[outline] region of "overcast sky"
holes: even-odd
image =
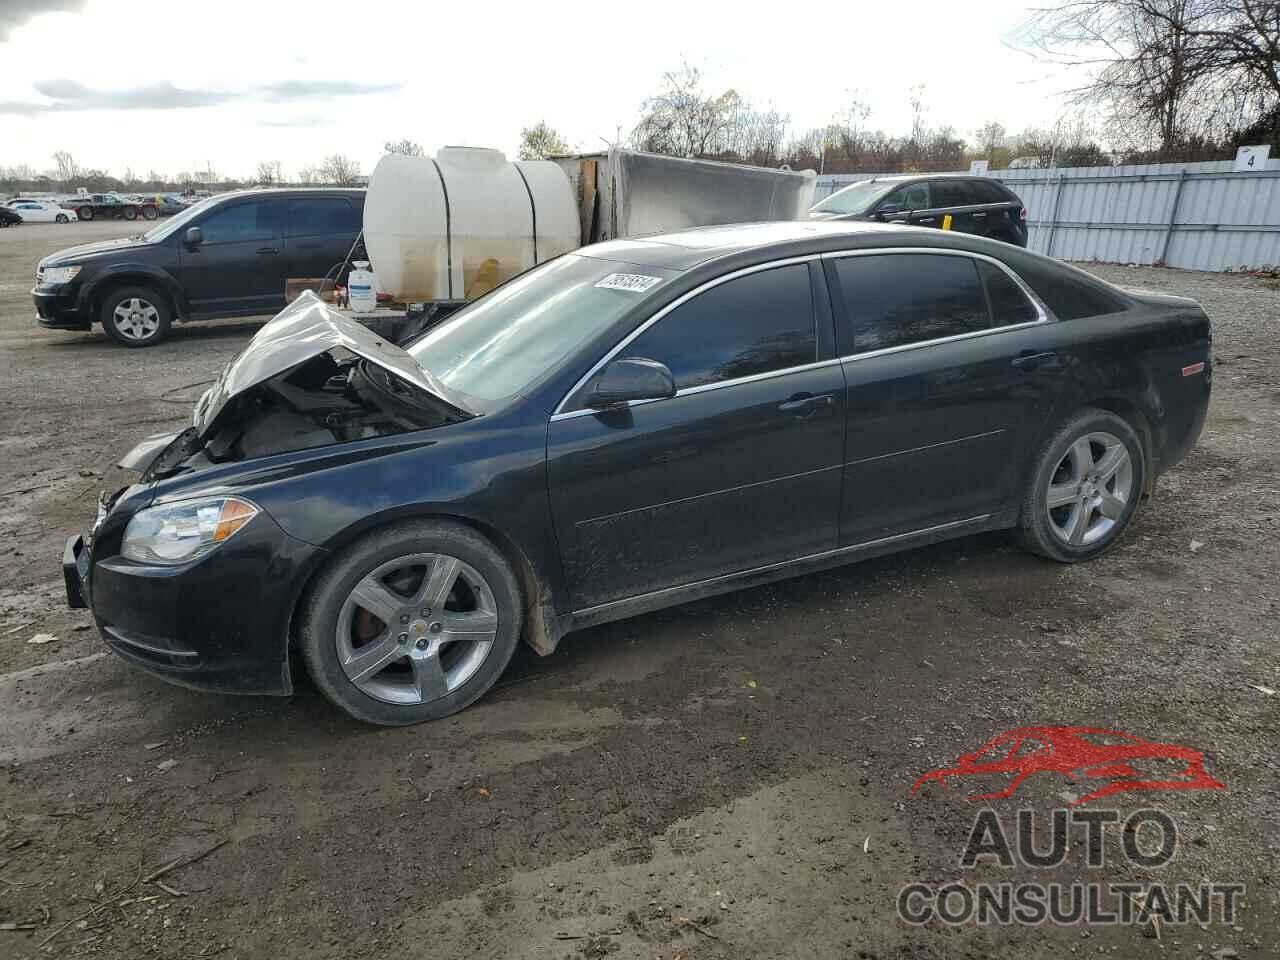
[[[543,118],[579,149],[596,149],[633,126],[644,98],[657,89],[662,72],[687,61],[702,69],[715,93],[731,87],[755,103],[789,113],[793,130],[829,123],[854,94],[872,106],[869,125],[897,135],[909,130],[908,90],[923,83],[931,124],[952,124],[963,137],[991,118],[1013,129],[1051,126],[1061,112],[1066,77],[1007,45],[1029,12],[1026,2],[991,0],[982,5],[950,2],[809,4],[675,2],[575,4],[363,0],[358,4],[311,0],[0,0],[0,167],[22,163],[48,169],[54,150],[69,150],[81,166],[171,174],[211,167],[222,175],[249,177],[260,160],[279,160],[288,174],[340,151],[371,171],[388,139],[412,138],[432,152],[446,144],[494,146],[513,154],[521,127]]]

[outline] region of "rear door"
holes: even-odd
[[[970,210],[971,200],[963,181],[951,179],[938,179],[930,181],[930,208],[916,212],[908,219],[910,224],[968,233],[976,232],[975,221]]]
[[[190,225],[200,227],[204,236],[203,243],[192,248],[180,237],[180,277],[193,315],[204,317],[243,315],[275,312],[284,306],[287,265],[282,252],[282,226],[285,201],[277,196],[240,199],[221,204]]]
[[[974,233],[1009,242],[1018,242],[1021,229],[1021,202],[1009,196],[1001,186],[992,180],[974,179],[966,182],[966,188],[974,205],[972,216],[975,223]]]
[[[323,278],[344,262],[362,227],[362,207],[347,196],[294,197],[287,201],[287,218],[285,234],[285,253],[288,264],[288,276],[295,278]]]
[[[572,396],[548,426],[548,471],[555,528],[576,610],[832,549],[837,539],[844,427],[844,381],[833,348],[825,294],[816,258],[795,262],[728,275],[660,312],[614,355],[658,360],[671,368],[678,391],[674,397],[601,412],[579,409]]]
[[[1023,462],[1058,393],[1062,376],[1051,353],[1051,322],[1009,271],[989,258],[939,251],[830,255],[826,262],[837,318],[837,335],[847,387],[847,425],[840,537],[842,545],[862,543],[989,517],[1016,507]]]

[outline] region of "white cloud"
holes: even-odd
[[[796,129],[827,123],[857,90],[873,109],[868,125],[901,134],[907,127],[906,91],[923,82],[931,123],[951,123],[962,137],[990,118],[1011,128],[1051,125],[1061,108],[1062,79],[1000,41],[1029,14],[1023,2],[996,0],[980,8],[937,0],[904,6],[851,4],[788,7],[656,0],[626,12],[608,5],[580,9],[500,0],[486,4],[416,4],[371,0],[354,7],[340,0],[225,0],[213,5],[182,0],[90,0],[81,12],[16,20],[0,50],[0,111],[9,106],[2,162],[47,167],[53,150],[68,149],[83,166],[173,172],[211,165],[225,173],[246,175],[259,160],[280,160],[288,173],[337,151],[347,154],[371,171],[385,141],[409,137],[432,151],[446,144],[492,145],[513,153],[520,128],[543,118],[583,150],[628,133],[644,98],[656,89],[661,73],[687,60],[703,69],[711,87],[728,88],[789,114]],[[20,0],[34,13],[77,6],[67,0]],[[86,36],[113,42],[79,43]]]

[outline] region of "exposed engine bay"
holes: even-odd
[[[467,419],[468,415],[438,398],[414,388],[388,370],[338,347],[315,357],[291,371],[265,381],[234,397],[216,420],[204,443],[207,456],[214,462],[237,461],[310,448],[425,429]]]

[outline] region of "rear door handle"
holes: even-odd
[[[985,218],[988,214],[984,210],[979,212],[975,212],[971,215],[976,218]]]
[[[1057,356],[1056,352],[1022,352],[1011,361],[1014,367],[1031,369],[1056,364]]]
[[[279,253],[279,249],[275,247],[262,247],[257,249],[256,253],[260,255],[276,254]]]
[[[816,395],[798,394],[777,406],[780,412],[800,418],[808,418],[825,411],[829,413],[835,407],[835,398],[832,394]]]

